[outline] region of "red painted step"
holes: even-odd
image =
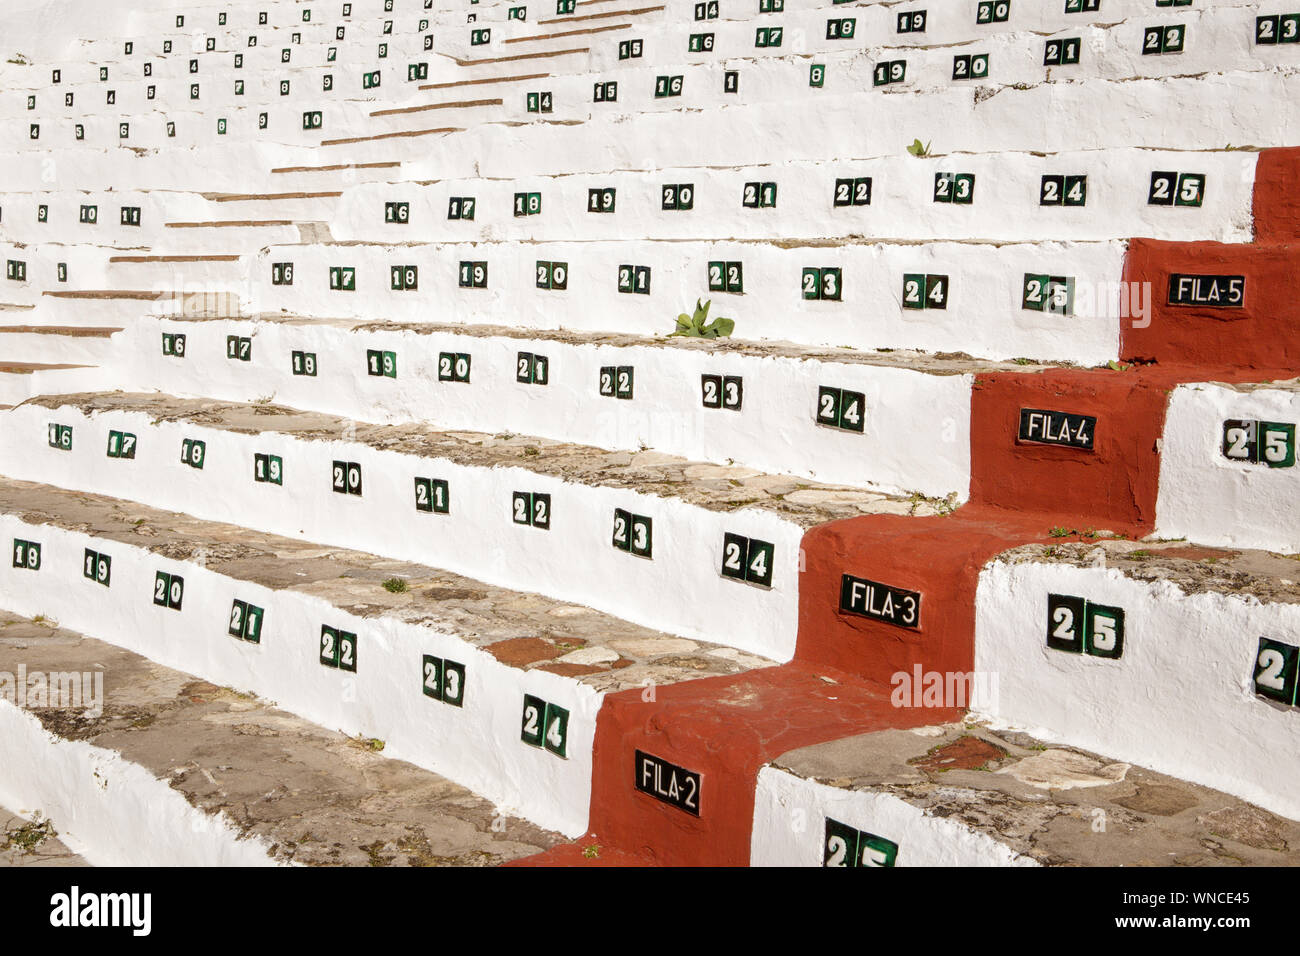
[[[748,856],[757,772],[766,762],[794,748],[877,729],[937,723],[957,717],[959,709],[893,707],[889,694],[894,675],[925,671],[968,674],[973,669],[975,592],[981,567],[997,553],[1065,531],[1105,530],[1139,537],[1154,525],[1161,437],[1170,393],[1180,382],[1288,377],[1300,369],[1300,279],[1291,266],[1300,249],[1300,197],[1293,189],[1300,150],[1269,150],[1260,155],[1255,192],[1256,244],[1131,241],[1124,279],[1153,284],[1151,323],[1124,329],[1121,354],[1148,367],[980,375],[972,397],[971,502],[947,517],[868,516],[822,525],[805,534],[796,660],[786,666],[664,687],[652,702],[633,691],[609,696],[598,715],[589,836],[522,862],[526,865],[619,865],[634,861],[671,865],[745,865]],[[699,776],[698,816],[637,789],[638,750]],[[1242,276],[1245,290],[1241,307],[1170,304],[1171,279],[1177,276]],[[1174,292],[1204,291],[1209,286],[1174,282]]]
[[[980,570],[994,555],[1035,540],[1046,540],[1051,526],[1045,516],[1021,515],[969,505],[946,517],[919,518],[879,515],[837,521],[811,529],[802,540],[807,570],[800,577],[799,628],[795,659],[808,664],[832,667],[887,689],[896,673],[911,674],[917,664],[925,671],[969,674],[974,658],[975,591]],[[899,624],[841,608],[846,576],[920,595],[914,628],[905,620],[907,607]],[[876,603],[880,603],[879,589],[873,589]]]
[[[1124,360],[1198,366],[1208,371],[1224,369],[1300,368],[1300,270],[1300,242],[1232,244],[1131,239],[1125,263],[1124,282],[1151,284],[1151,310],[1148,318],[1122,326],[1120,352]]]
[[[526,865],[600,865],[608,846],[655,865],[696,866],[743,866],[748,863],[757,775],[762,765],[791,749],[880,729],[908,727],[956,719],[956,709],[895,708],[887,690],[832,669],[797,662],[734,676],[703,679],[656,689],[655,699],[647,702],[641,689],[607,696],[597,719],[589,836],[521,862]],[[697,816],[637,789],[637,750],[699,775]],[[601,857],[585,858],[582,849],[595,843],[602,847]],[[666,777],[659,779],[660,789],[667,789]]]

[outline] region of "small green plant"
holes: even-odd
[[[706,301],[702,304],[698,299],[693,315],[682,313],[677,318],[676,329],[670,336],[694,337],[711,339],[730,336],[735,326],[734,319],[719,317],[709,323],[708,316],[711,300]]]
[[[932,144],[929,142],[923,144],[919,139],[914,139],[913,143],[906,149],[912,156],[920,158],[928,158],[931,154],[930,149]]]
[[[396,594],[405,593],[410,589],[407,581],[401,578],[393,577],[382,582],[382,586],[388,591]]]
[[[32,820],[6,832],[4,844],[0,848],[5,849],[16,848],[26,854],[32,854],[47,839],[57,835],[49,819],[43,819],[41,813],[36,813]]]
[[[1049,536],[1056,538],[1068,537],[1075,534],[1075,530],[1066,528],[1062,526],[1054,526],[1049,531]]]
[[[1129,364],[1123,364],[1111,359],[1107,364],[1108,368],[1113,371],[1126,371],[1133,366]]]
[[[593,859],[598,857],[602,846],[598,844],[593,844],[583,848],[583,856],[588,859]]]

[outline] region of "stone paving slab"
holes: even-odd
[[[0,867],[68,867],[89,865],[82,857],[68,848],[59,837],[58,831],[53,822],[43,817],[39,811],[19,815],[4,807],[0,807]]]
[[[788,752],[772,763],[778,769],[837,788],[890,794],[934,817],[947,818],[990,836],[1015,851],[1046,865],[1121,866],[1300,866],[1300,824],[1218,791],[1074,748],[1048,744],[1023,732],[995,729],[969,717],[965,722],[908,730],[892,730],[862,735]]]

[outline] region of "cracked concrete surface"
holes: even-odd
[[[772,763],[779,769],[838,788],[891,794],[933,817],[948,818],[987,835],[1046,866],[1300,866],[1300,823],[1284,819],[1227,794],[1070,747],[1048,745],[1022,732],[994,729],[969,719],[962,723],[910,730],[891,730],[851,737],[786,753]]]
[[[224,814],[241,836],[259,836],[268,844],[275,861],[319,866],[487,866],[537,853],[563,839],[517,817],[499,815],[492,804],[452,781],[405,762],[387,758],[369,742],[350,738],[274,708],[271,704],[154,663],[142,656],[45,622],[41,624],[0,611],[0,671],[17,672],[20,663],[30,672],[100,672],[104,673],[104,709],[97,718],[83,708],[32,708],[46,730],[66,740],[78,740],[119,753],[149,771],[206,814]],[[36,859],[65,860],[55,844],[43,840],[35,854]],[[10,865],[26,865],[10,851]]]
[[[281,434],[306,441],[351,441],[385,451],[444,459],[466,466],[516,467],[583,485],[619,488],[683,501],[713,511],[729,512],[743,508],[757,508],[774,513],[805,528],[860,514],[897,514],[923,516],[948,513],[956,502],[897,496],[759,472],[751,469],[696,462],[651,450],[615,451],[527,436],[438,430],[423,424],[366,424],[323,413],[302,411],[267,403],[242,403],[116,392],[41,396],[23,403],[51,409],[74,407],[89,416],[108,411],[136,412],[152,416],[154,422],[185,422],[240,434]]]
[[[0,511],[15,514],[32,524],[46,524],[132,545],[177,560],[202,560],[209,570],[236,579],[319,598],[360,617],[388,617],[445,631],[492,653],[497,659],[516,668],[548,670],[606,692],[645,687],[647,681],[660,686],[696,678],[730,674],[773,665],[772,661],[729,648],[649,629],[595,610],[531,593],[513,591],[423,565],[281,537],[233,525],[206,521],[113,498],[0,478]],[[384,587],[385,580],[404,580],[407,590],[396,594]]]

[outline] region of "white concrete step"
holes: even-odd
[[[501,810],[574,837],[584,832],[588,817],[596,720],[604,695],[627,690],[653,700],[655,688],[698,678],[742,673],[772,663],[754,656],[642,628],[587,608],[500,588],[409,562],[265,534],[244,527],[203,521],[116,499],[7,480],[0,481],[0,535],[22,560],[0,564],[5,606],[16,613],[55,621],[150,659],[145,669],[175,668],[238,692],[255,694],[323,727],[384,743],[384,753],[444,775],[490,800]],[[106,717],[118,712],[109,667]]]
[[[8,411],[0,441],[0,472],[19,478],[133,499],[219,521],[430,564],[500,585],[588,605],[631,621],[781,660],[789,660],[795,647],[802,537],[806,528],[842,517],[873,513],[926,515],[945,512],[950,505],[688,461],[657,452],[614,452],[504,433],[442,432],[423,425],[374,426],[259,402],[247,405],[117,393],[113,395],[52,396]],[[202,468],[181,456],[198,441]],[[412,535],[412,522],[428,530]]]
[[[561,836],[521,820],[446,778],[392,756],[386,741],[358,734],[351,737],[285,712],[263,699],[209,682],[60,625],[49,615],[36,620],[2,612],[0,671],[11,680],[0,708],[4,770],[0,785],[7,806],[38,807],[82,856],[53,855],[61,841],[11,819],[6,829],[15,846],[0,857],[8,865],[294,865],[490,865],[536,853],[558,842]],[[28,855],[19,849],[39,840]]]
[[[1300,806],[1293,783],[1300,768],[1291,742],[1300,728],[1300,710],[1294,706],[1300,599],[1295,560],[1264,552],[1215,550],[1173,542],[1112,540],[1025,547],[1002,555],[981,572],[976,604],[975,672],[994,679],[977,683],[972,710],[1000,723],[1231,793],[1289,818],[1300,817]]]

